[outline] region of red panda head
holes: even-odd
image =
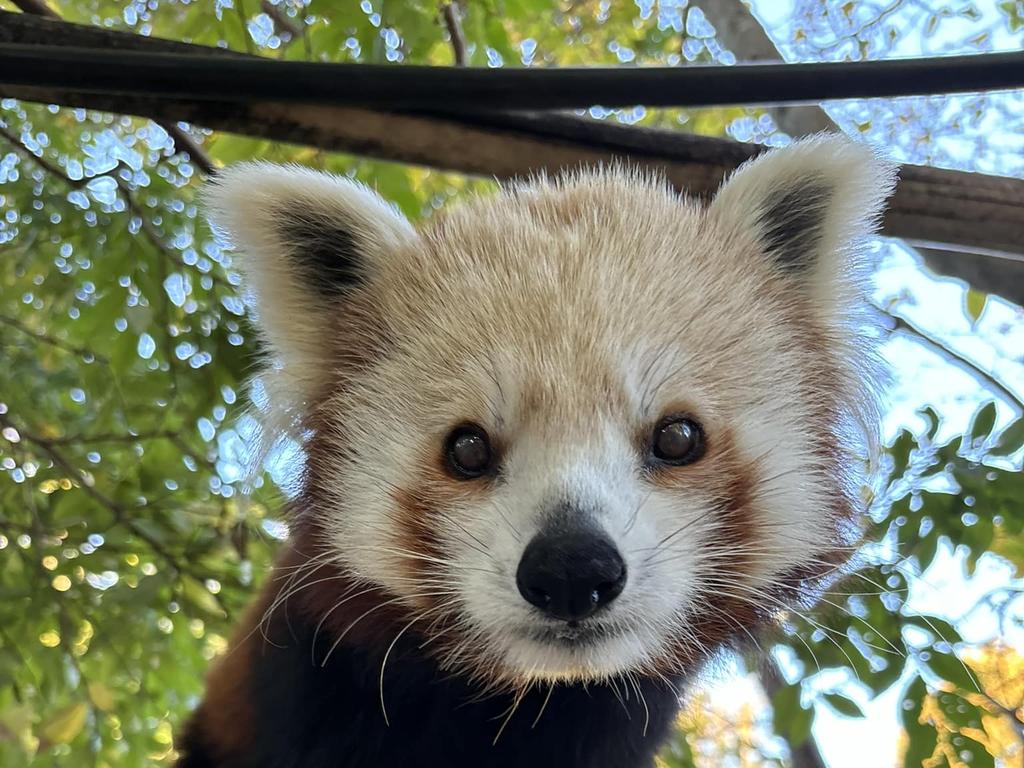
[[[894,183],[894,169],[861,145],[820,137],[765,154],[739,169],[708,205],[681,198],[660,179],[627,169],[591,171],[515,186],[439,216],[418,229],[363,185],[296,167],[250,164],[227,170],[208,193],[215,223],[233,236],[261,327],[276,359],[266,375],[275,407],[301,428],[306,459],[301,515],[311,526],[323,555],[405,615],[442,666],[490,680],[597,680],[620,674],[683,671],[737,632],[748,633],[839,564],[857,508],[858,468],[874,417],[869,393],[876,379],[857,318],[863,279],[860,249]]]

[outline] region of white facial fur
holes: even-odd
[[[817,567],[837,547],[838,529],[855,503],[857,452],[873,419],[868,391],[875,377],[856,328],[863,270],[857,254],[894,183],[894,171],[863,146],[823,137],[764,155],[736,172],[708,207],[680,199],[657,180],[623,169],[579,174],[558,182],[537,181],[467,205],[417,231],[366,188],[306,171],[258,165],[229,170],[208,195],[217,223],[234,234],[268,340],[281,360],[278,408],[312,430],[307,498],[327,544],[350,572],[392,594],[437,631],[441,662],[490,679],[595,679],[630,671],[669,670],[723,637],[729,624],[752,624],[751,601],[772,610],[768,593],[796,569]],[[610,633],[585,643],[561,622],[544,618],[519,595],[514,576],[524,548],[558,504],[569,504],[607,534],[626,561],[628,579],[622,595],[591,619]],[[358,277],[344,290],[327,296],[311,287],[303,243],[289,242],[280,221],[289,216],[326,223],[350,237],[358,253]],[[652,472],[645,468],[644,437],[666,413],[692,414],[704,427],[709,451],[695,465]],[[444,473],[443,444],[452,427],[469,422],[484,428],[499,448],[500,470],[492,481],[460,481]],[[545,629],[563,639],[537,639]]]

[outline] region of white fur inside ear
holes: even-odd
[[[766,153],[745,163],[725,182],[709,208],[709,214],[729,236],[749,239],[762,247],[784,272],[788,265],[806,273],[809,288],[827,301],[831,292],[839,290],[843,275],[856,268],[855,260],[860,242],[874,231],[885,202],[895,187],[897,167],[869,147],[841,136],[821,134]]]
[[[296,166],[284,166],[265,163],[244,163],[225,170],[203,191],[206,210],[215,229],[227,234],[238,255],[236,259],[256,320],[278,363],[267,374],[276,379],[271,389],[286,394],[292,402],[275,404],[293,412],[308,400],[325,365],[323,354],[328,315],[337,311],[338,292],[322,282],[331,279],[331,264],[323,261],[332,257],[330,237],[343,238],[347,253],[337,253],[337,259],[355,260],[355,272],[373,272],[374,263],[416,236],[409,221],[367,186],[352,180]],[[326,248],[327,254],[316,264],[303,263],[311,247]],[[321,228],[325,237],[317,239]],[[296,242],[296,225],[300,234]]]

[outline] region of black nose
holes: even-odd
[[[525,599],[551,617],[569,621],[585,618],[612,601],[621,593],[626,582],[626,566],[614,544],[599,531],[589,529],[543,531],[532,539],[525,549],[517,570],[517,587]]]

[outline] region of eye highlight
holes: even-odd
[[[493,458],[493,451],[486,431],[476,425],[469,424],[457,427],[450,432],[445,442],[445,459],[449,469],[456,478],[466,480],[480,477],[492,470]]]
[[[688,417],[680,415],[674,415],[665,418],[657,424],[653,432],[650,450],[652,459],[657,463],[680,466],[692,463],[701,458],[705,449],[704,431],[698,422]]]

